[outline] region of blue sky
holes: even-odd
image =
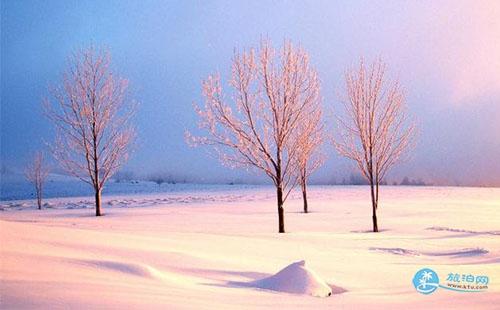
[[[13,169],[21,169],[33,151],[44,147],[44,141],[51,141],[53,133],[50,124],[42,115],[41,100],[48,95],[47,86],[58,82],[67,63],[66,57],[75,49],[93,44],[106,47],[111,51],[114,70],[130,81],[130,96],[140,103],[136,121],[138,140],[132,157],[125,169],[148,174],[156,171],[203,180],[245,180],[250,174],[246,172],[224,168],[203,149],[189,148],[184,141],[184,131],[196,129],[196,116],[193,110],[193,102],[201,103],[201,81],[210,73],[218,71],[225,77],[229,74],[230,59],[235,48],[255,46],[263,35],[268,37],[278,46],[286,37],[302,45],[310,54],[312,62],[320,74],[325,108],[334,110],[339,108],[337,92],[342,88],[342,72],[362,56],[371,59],[381,56],[386,62],[391,75],[400,79],[407,93],[407,104],[420,126],[419,141],[411,160],[395,169],[389,178],[398,179],[406,175],[442,184],[500,185],[500,32],[500,4],[490,1],[200,1],[1,1],[1,162]],[[339,180],[354,169],[348,162],[337,157],[332,148],[327,148],[332,157],[315,177],[316,181]]]

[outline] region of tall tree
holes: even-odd
[[[101,216],[101,193],[106,182],[128,158],[128,148],[135,135],[135,131],[130,124],[130,120],[135,111],[133,104],[125,98],[128,82],[122,78],[114,76],[110,69],[110,57],[108,52],[98,51],[93,48],[75,52],[70,59],[69,69],[64,73],[62,85],[52,88],[53,101],[45,100],[46,113],[55,126],[57,134],[56,140],[52,147],[53,154],[63,168],[70,174],[91,185],[95,193],[96,216]]]
[[[233,105],[227,104],[227,98],[223,94],[219,75],[210,76],[203,83],[203,93],[205,97],[205,108],[196,108],[200,119],[199,126],[209,133],[204,136],[189,136],[191,143],[212,145],[223,163],[232,167],[253,167],[265,173],[272,181],[276,189],[278,213],[278,231],[283,234],[285,230],[283,205],[292,189],[297,185],[298,179],[297,153],[299,149],[297,139],[299,124],[304,121],[308,107],[319,100],[319,82],[316,71],[310,66],[308,54],[302,49],[288,42],[277,52],[268,41],[263,41],[258,49],[245,50],[240,54],[235,52],[232,62],[232,76],[229,82],[233,91],[230,97]]]
[[[323,164],[325,157],[320,148],[324,140],[322,117],[322,111],[320,101],[317,101],[309,105],[307,113],[305,115],[304,119],[298,126],[297,144],[298,148],[297,154],[298,166],[299,182],[301,187],[303,200],[303,207],[304,213],[308,213],[307,186],[309,176]]]
[[[39,210],[41,210],[42,206],[43,189],[44,185],[49,173],[49,170],[47,166],[44,162],[43,153],[39,151],[35,153],[31,162],[27,166],[25,170],[25,176],[28,181],[34,186],[37,200],[37,205]]]
[[[380,59],[367,68],[363,60],[361,60],[358,68],[349,70],[345,74],[346,95],[343,101],[346,113],[345,117],[339,117],[339,137],[335,143],[336,148],[340,154],[355,161],[362,174],[369,181],[371,194],[373,231],[378,232],[377,212],[379,197],[379,186],[389,170],[400,160],[414,140],[415,126],[409,119],[406,109],[404,93],[398,81],[388,81],[385,76],[386,66]]]

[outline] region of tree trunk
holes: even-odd
[[[374,185],[373,182],[370,182],[371,191],[372,207],[372,214],[373,228],[373,232],[378,232],[378,227],[376,211],[377,209],[377,201],[375,195]]]
[[[283,192],[280,184],[278,187],[277,185],[277,201],[278,207],[279,227],[279,233],[285,233],[284,222],[284,218],[283,199]]]
[[[37,196],[37,201],[38,209],[41,210],[42,208],[41,193],[38,193]]]
[[[302,190],[303,201],[304,213],[308,213],[308,208],[307,193],[306,182],[304,182],[301,184]]]
[[[101,216],[101,190],[97,189],[95,189],[95,200],[96,216]]]

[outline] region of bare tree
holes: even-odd
[[[42,152],[36,152],[33,157],[32,161],[28,164],[25,170],[25,176],[28,181],[33,184],[36,194],[38,209],[41,210],[42,206],[43,189],[44,185],[49,173],[49,170],[44,161]]]
[[[203,93],[206,99],[204,108],[196,108],[200,118],[199,127],[207,131],[208,135],[200,137],[187,136],[192,143],[212,145],[223,163],[231,167],[251,167],[264,172],[272,181],[276,188],[279,226],[279,233],[285,233],[283,205],[292,189],[297,185],[297,153],[299,149],[296,137],[299,124],[304,120],[307,107],[319,100],[319,81],[315,70],[311,68],[307,53],[300,48],[294,47],[290,42],[286,42],[281,50],[277,52],[268,41],[263,41],[257,51],[253,49],[243,51],[240,55],[236,51],[232,62],[232,77],[230,81],[233,91],[231,99],[237,109],[226,103],[227,99],[223,94],[219,75],[210,76],[203,83]]]
[[[301,187],[303,200],[303,207],[304,213],[308,213],[307,184],[309,176],[323,164],[325,159],[324,154],[320,152],[320,148],[324,140],[322,118],[322,112],[319,100],[309,105],[303,121],[298,124],[298,137],[297,135],[298,147],[297,156],[298,164],[299,182]]]
[[[64,79],[61,86],[53,88],[51,92],[54,98],[54,103],[45,100],[46,113],[56,126],[57,137],[52,149],[54,156],[67,172],[92,186],[95,193],[96,216],[101,216],[101,192],[106,182],[128,158],[128,147],[136,133],[130,125],[130,119],[136,110],[130,101],[124,99],[128,82],[113,75],[110,69],[110,58],[109,53],[90,48],[74,53],[70,59],[69,69],[64,73]]]
[[[340,154],[355,161],[362,174],[368,181],[370,185],[372,205],[373,232],[378,232],[377,213],[379,194],[379,186],[389,170],[400,160],[412,143],[415,131],[415,126],[409,119],[406,111],[404,94],[398,81],[387,81],[385,75],[385,65],[380,59],[367,68],[362,59],[358,69],[347,71],[345,75],[346,97],[343,102],[347,116],[338,118],[340,135],[335,144],[336,148]]]

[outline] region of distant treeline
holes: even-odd
[[[121,171],[112,176],[116,183],[125,182],[132,182],[132,183],[140,181],[146,181],[153,182],[161,186],[161,184],[193,183],[193,180],[188,179],[186,176],[181,176],[175,175],[171,173],[165,172],[159,173],[155,173],[139,176],[134,173],[130,171]]]
[[[142,181],[154,182],[160,186],[163,184],[174,184],[197,183],[207,183],[207,182],[198,180],[182,175],[176,175],[175,173],[165,172],[160,172],[143,175],[138,175],[131,171],[122,171],[115,174],[113,178],[117,183],[124,182],[129,182],[134,183]],[[347,178],[343,177],[340,182],[336,180],[331,180],[327,182],[317,182],[311,181],[311,185],[369,185],[368,181],[360,174],[352,174]],[[404,186],[431,186],[432,184],[426,182],[419,178],[415,179],[409,177],[405,177],[400,181],[395,181],[389,182],[384,180],[380,183],[381,185]],[[210,183],[215,183],[232,185],[237,184],[255,184],[255,182],[249,182],[242,179],[237,179],[237,180],[214,182],[208,182]]]
[[[389,182],[386,180],[382,180],[379,185],[407,186],[428,186],[433,185],[425,182],[421,179],[413,179],[406,176],[399,182],[395,181]],[[338,185],[369,185],[369,182],[362,176],[358,174],[351,174],[348,179],[344,178],[343,177],[342,182],[335,184]]]

